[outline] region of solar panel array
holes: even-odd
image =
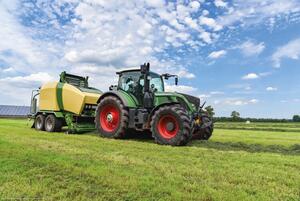
[[[12,117],[16,117],[20,116],[18,117],[27,116],[30,112],[30,107],[28,106],[20,106],[4,105],[0,105],[0,117],[2,116],[3,118],[3,116],[7,117],[12,116]]]

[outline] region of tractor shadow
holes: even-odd
[[[271,145],[251,144],[247,144],[243,142],[225,142],[205,141],[195,140],[190,143],[189,146],[194,147],[213,149],[223,151],[245,151],[251,153],[264,153],[262,152],[269,153],[275,153],[287,155],[300,155],[300,144],[295,144],[289,147],[280,145]]]
[[[125,137],[121,139],[117,139],[117,140],[132,141],[151,142],[154,143],[154,140],[151,134],[151,132],[144,131],[140,131],[130,130],[126,132]],[[82,134],[76,133],[79,135],[83,134],[86,135],[96,136],[99,137],[99,134],[95,131],[91,131],[93,132],[89,132],[81,133]]]
[[[147,141],[151,142],[151,139],[153,143],[154,141],[154,140],[150,131],[141,131],[129,130],[126,134],[124,140],[142,141],[148,142]]]

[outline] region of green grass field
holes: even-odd
[[[26,120],[12,120],[0,119],[0,200],[141,200],[255,200],[300,200],[300,132],[288,131],[283,132],[251,130],[223,129],[218,125],[211,140],[206,142],[194,141],[185,147],[173,147],[156,145],[151,139],[134,137],[133,139],[121,140],[102,139],[94,134],[72,135],[67,135],[63,133],[52,133],[38,132],[30,128]],[[261,128],[268,128],[267,124]]]

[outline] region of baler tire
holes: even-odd
[[[37,115],[34,122],[34,126],[36,130],[44,131],[45,129],[45,116],[41,114],[40,114],[38,115]]]
[[[191,120],[189,115],[187,111],[181,106],[176,104],[176,105],[167,106],[163,106],[156,111],[153,116],[152,115],[150,126],[151,124],[151,129],[152,135],[156,142],[159,144],[163,145],[180,146],[186,145],[190,140],[192,136],[191,127]],[[161,126],[163,125],[167,126],[168,125],[171,120],[174,125],[175,122],[175,129],[174,127],[172,131],[166,131],[169,128],[164,129],[165,131],[163,131]],[[168,118],[169,118],[169,122],[168,121],[166,125],[163,119]],[[176,132],[172,133],[174,130],[174,128]],[[160,123],[160,122],[164,122],[164,123]],[[167,132],[166,134],[163,132]]]
[[[116,97],[112,96],[108,96],[101,100],[97,107],[95,121],[95,125],[98,132],[100,136],[107,138],[109,138],[120,139],[125,138],[126,132],[128,128],[128,122],[129,116],[128,111],[125,107],[123,103]],[[107,119],[109,114],[113,116],[111,122],[106,122],[108,121]],[[118,120],[117,122],[113,122],[114,118]],[[111,127],[111,124],[115,124],[113,125]],[[110,107],[112,111],[110,111]],[[106,121],[105,119],[106,116]]]
[[[59,127],[61,128],[60,125],[61,127],[60,119],[59,119],[54,116],[56,115],[50,114],[46,117],[45,122],[45,130],[48,132],[54,132],[58,131]]]

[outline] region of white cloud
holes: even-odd
[[[32,39],[31,35],[33,31],[28,29],[20,24],[17,17],[11,13],[16,12],[20,6],[18,1],[0,1],[0,39],[0,60],[8,65],[7,68],[12,68],[16,71],[28,73],[33,73],[52,64],[53,60],[56,56],[54,52],[49,56],[51,44],[41,41]]]
[[[280,47],[273,53],[272,58],[275,67],[280,67],[281,65],[281,61],[283,58],[287,58],[291,59],[298,60],[300,56],[300,38],[293,40],[287,43],[287,44]]]
[[[212,95],[221,95],[226,94],[224,92],[220,91],[213,91],[209,93]]]
[[[221,25],[217,24],[217,22],[212,18],[207,17],[203,16],[202,15],[199,19],[199,23],[202,25],[205,25],[211,28],[215,31],[220,31],[223,27]]]
[[[210,44],[214,41],[213,40],[210,32],[207,32],[206,31],[202,32],[199,36],[199,38],[200,38],[205,42],[208,44]]]
[[[211,95],[207,94],[201,94],[197,96],[201,99],[206,99],[211,97]]]
[[[21,88],[36,86],[40,85],[46,82],[54,80],[52,79],[54,78],[47,73],[43,72],[39,72],[37,73],[36,73],[24,76],[7,77],[0,79],[1,86],[2,85],[12,85],[16,87],[23,87]]]
[[[176,74],[181,78],[185,78],[190,79],[195,78],[195,75],[194,74],[189,72],[184,69],[182,69]]]
[[[253,99],[249,100],[250,105],[251,104],[255,104],[259,102],[259,100],[257,99]]]
[[[191,1],[189,5],[192,9],[193,13],[194,12],[198,11],[200,7],[200,3],[197,1]]]
[[[241,106],[253,104],[256,104],[260,101],[257,99],[253,99],[255,98],[251,99],[247,100],[248,99],[232,98],[227,98],[223,100],[219,100],[218,103],[219,104],[233,106]]]
[[[245,80],[255,79],[260,78],[258,77],[260,76],[255,73],[250,73],[246,75],[241,78]]]
[[[190,16],[191,12],[191,8],[197,8],[197,3],[191,4],[191,7],[180,4],[176,6],[177,10],[175,10],[175,4],[171,4],[167,7],[163,0],[150,1],[146,1],[147,5],[142,3],[137,4],[131,1],[118,1],[114,2],[114,7],[101,1],[97,1],[92,6],[87,0],[79,2],[75,10],[75,14],[80,20],[73,19],[73,32],[69,34],[74,36],[68,41],[64,58],[75,65],[87,64],[97,66],[103,66],[108,65],[118,68],[138,65],[147,61],[158,64],[156,57],[154,56],[156,52],[163,53],[166,48],[176,48],[192,43],[197,44],[190,34],[191,29],[198,29],[197,21]],[[182,76],[190,78],[194,75],[185,68],[182,68],[185,72]],[[176,62],[173,66],[177,72],[182,69]],[[162,65],[151,65],[158,71]],[[148,10],[148,6],[156,8]]]
[[[125,60],[126,58],[126,49],[118,48],[114,48],[116,49],[110,49],[101,51],[97,51],[88,49],[82,50],[81,52],[75,51],[77,50],[72,50],[66,53],[65,57],[69,62],[78,63],[92,63],[102,65],[108,65],[113,64],[117,65],[120,61],[121,60]],[[142,47],[141,51],[142,55],[144,50]]]
[[[275,87],[267,87],[266,90],[269,91],[276,91],[279,90]]]
[[[149,6],[153,7],[160,8],[164,6],[164,0],[146,0],[146,2]]]
[[[8,77],[0,79],[0,81],[9,82],[13,83],[16,82],[36,82],[44,83],[52,80],[53,78],[47,73],[41,72],[37,72],[39,73],[32,74],[25,76]]]
[[[241,50],[244,55],[248,57],[251,56],[258,55],[263,52],[263,51],[265,48],[265,44],[263,42],[259,43],[255,43],[251,41],[247,40],[249,41],[247,41],[236,47],[234,48],[237,48]]]
[[[300,2],[297,0],[267,0],[263,1],[259,0],[236,0],[233,2],[234,6],[229,8],[230,12],[225,13],[223,16],[218,17],[218,23],[224,26],[228,26],[235,25],[239,23],[243,26],[248,26],[253,24],[266,23],[270,22],[270,26],[274,26],[274,20],[281,20],[284,18],[288,21],[292,22],[294,20],[299,21],[296,16],[292,15],[300,11]]]
[[[208,56],[208,58],[212,59],[216,59],[221,57],[225,55],[226,55],[227,51],[225,50],[221,50],[219,51],[215,51],[211,52]]]
[[[240,100],[227,100],[225,103],[225,104],[230,105],[239,106],[243,105],[247,105],[248,103],[248,102]]]
[[[216,7],[227,7],[227,3],[222,0],[215,0],[214,3]]]
[[[191,86],[181,85],[170,85],[166,84],[165,86],[165,90],[168,92],[177,92],[184,93],[188,94],[193,93],[197,91],[197,88]]]
[[[243,89],[248,90],[246,91],[253,89],[249,86],[247,86]]]
[[[270,76],[272,73],[273,72],[262,72],[264,73],[259,73],[259,76],[262,77]]]
[[[224,95],[225,93],[221,91],[212,91],[206,94],[201,94],[198,96],[200,99],[205,98],[203,99],[207,98],[210,98],[216,96]]]
[[[199,28],[196,20],[195,20],[190,17],[186,17],[184,21],[185,21],[185,23],[193,29],[198,30]]]
[[[203,10],[202,13],[203,16],[205,16],[209,15],[209,11],[207,10]]]
[[[7,73],[14,72],[16,70],[14,68],[10,67],[8,68],[6,68],[2,70],[2,72]]]

